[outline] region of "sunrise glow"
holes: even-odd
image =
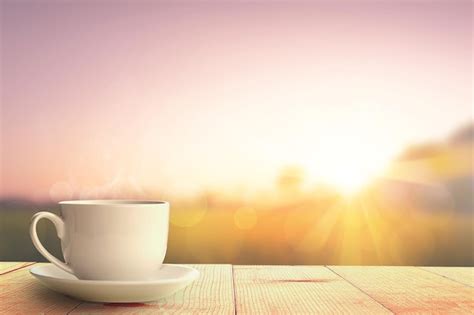
[[[174,263],[215,263],[291,265],[377,264],[394,265],[473,265],[473,150],[474,146],[473,89],[472,3],[468,1],[8,1],[0,1],[1,34],[0,183],[0,238],[7,240],[0,250],[4,261],[39,261],[27,233],[31,215],[38,210],[58,211],[57,201],[76,199],[117,199],[166,200],[171,204],[167,261]],[[60,249],[52,224],[40,229],[48,250]]]
[[[468,70],[472,56],[466,44],[470,42],[469,19],[450,19],[448,24],[439,21],[439,11],[447,16],[460,14],[460,9],[403,5],[317,4],[308,3],[295,6],[286,3],[260,4],[201,4],[182,6],[158,3],[130,6],[98,4],[82,5],[33,4],[24,6],[11,2],[4,20],[4,32],[2,122],[2,183],[1,196],[23,196],[37,200],[127,195],[148,196],[196,195],[208,190],[245,188],[251,191],[274,188],[275,180],[286,166],[296,165],[304,171],[305,185],[327,184],[345,193],[353,193],[383,174],[387,165],[410,144],[442,137],[466,122],[471,88]],[[414,11],[426,16],[421,22]],[[116,18],[108,20],[108,11]],[[71,19],[82,23],[71,24]]]

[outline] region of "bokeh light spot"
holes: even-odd
[[[249,207],[243,207],[238,209],[237,209],[235,213],[234,214],[234,222],[236,226],[240,229],[244,229],[244,230],[253,228],[256,225],[257,221],[257,215],[254,209]]]
[[[170,216],[170,221],[174,226],[186,228],[192,227],[196,225],[202,221],[208,210],[207,205],[207,201],[203,198],[194,198],[196,199],[184,200],[170,200],[171,205]]]

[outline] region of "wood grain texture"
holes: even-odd
[[[28,273],[31,265],[11,272],[0,275],[0,314],[64,314],[71,310],[81,302],[78,301],[54,292],[44,287]]]
[[[474,314],[474,288],[472,287],[474,267],[384,267],[304,266],[235,266],[232,271],[231,265],[195,265],[201,272],[201,277],[188,287],[175,295],[154,303],[140,304],[98,304],[81,302],[51,291],[44,287],[29,274],[32,263],[10,263],[0,263],[0,314],[97,314],[108,313],[131,314],[171,313],[228,314],[241,313],[245,314],[288,313],[313,314],[367,313],[384,314],[391,313]]]
[[[337,314],[360,313],[391,314],[388,310],[368,296],[325,267],[321,266],[234,266],[234,281],[237,313],[248,314],[287,314],[291,313],[308,314]]]
[[[11,271],[23,268],[31,265],[35,263],[33,262],[0,262],[0,275],[11,272]]]
[[[423,269],[440,275],[458,282],[464,284],[474,287],[474,268],[470,267],[420,267]]]
[[[192,265],[201,272],[199,278],[183,290],[170,297],[162,299],[154,303],[142,303],[138,304],[130,303],[123,304],[115,303],[102,304],[94,303],[84,303],[75,308],[71,314],[143,314],[170,313],[199,314],[235,314],[233,292],[232,269],[232,265]]]
[[[470,314],[474,313],[474,293],[473,288],[467,286],[440,276],[415,267],[368,267],[360,266],[356,267],[336,266],[328,267],[356,286],[392,311],[397,314],[417,314],[421,313],[442,314]]]

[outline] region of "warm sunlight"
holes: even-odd
[[[328,182],[335,186],[344,194],[353,194],[357,192],[373,178],[373,175],[370,173],[365,171],[362,167],[355,165],[340,165],[339,169],[335,170],[330,174],[330,178],[328,178]]]
[[[307,161],[303,161],[303,166],[309,174],[310,181],[326,184],[333,186],[345,194],[354,194],[377,177],[381,175],[385,167],[389,164],[393,157],[393,149],[389,146],[374,145],[374,143],[383,143],[383,139],[377,139],[377,135],[369,129],[357,128],[354,125],[353,132],[347,133],[344,131],[327,131],[331,136],[319,141],[314,147],[308,149],[304,156],[308,157]]]
[[[45,261],[29,235],[31,218],[40,210],[55,213],[74,223],[82,220],[62,208],[61,200],[93,200],[80,203],[80,216],[97,216],[98,222],[85,228],[95,238],[106,223],[121,231],[118,248],[97,247],[100,255],[126,253],[123,265],[127,267],[142,245],[168,228],[165,264],[198,264],[204,281],[184,292],[210,293],[200,284],[210,285],[219,292],[219,299],[207,296],[195,300],[231,306],[239,288],[252,288],[250,302],[263,301],[271,312],[327,313],[354,312],[368,304],[352,294],[360,291],[356,285],[341,286],[343,276],[328,267],[340,265],[474,266],[474,163],[472,1],[235,1],[28,1],[0,0],[0,236],[0,288],[3,276],[15,282],[17,273],[23,282],[31,262]],[[54,256],[70,261],[61,251],[62,247],[53,223],[40,222],[37,237]],[[106,215],[93,204],[102,199],[130,200],[131,217],[121,219],[120,205],[110,204],[114,217]],[[33,313],[33,309],[13,295],[11,304],[0,289],[0,313]],[[147,211],[135,200],[169,202],[169,216],[164,219],[162,209],[155,212],[139,226],[138,218]],[[66,300],[77,312],[89,313],[96,309],[123,312],[121,308]],[[419,268],[406,268],[407,272],[418,272],[430,291],[436,291],[426,279],[437,276]],[[281,308],[274,293],[290,287],[289,302]],[[447,289],[456,303],[433,299],[449,308],[466,298],[451,292],[455,282]],[[418,310],[392,294],[403,306],[380,310],[398,312]],[[175,303],[155,305],[153,310],[188,310]],[[238,302],[238,312],[265,313],[266,308],[251,309]],[[330,300],[347,302],[348,308],[327,309]],[[260,271],[266,264],[279,273],[273,277]],[[388,284],[381,271],[370,281]],[[29,299],[46,297],[37,291],[23,294]],[[199,314],[208,310],[200,303],[191,303]],[[429,298],[413,287],[414,291],[423,303]],[[297,308],[309,301],[318,304],[313,308]],[[17,282],[16,293],[31,285]],[[14,261],[29,262],[11,271]],[[237,291],[225,296],[221,294],[226,287]],[[396,287],[400,278],[395,272],[391,283]],[[287,271],[297,269],[296,282]],[[260,294],[268,286],[271,298]],[[223,309],[209,308],[217,313],[226,313]],[[126,248],[140,238],[144,242]],[[164,237],[156,247],[163,249]],[[140,314],[141,307],[129,309]],[[409,289],[411,277],[404,279]],[[323,299],[313,299],[312,291]],[[42,303],[41,310],[52,309]],[[91,249],[101,243],[91,242]]]

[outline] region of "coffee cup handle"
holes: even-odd
[[[73,271],[70,266],[55,257],[47,251],[45,247],[41,243],[37,235],[36,226],[39,220],[44,218],[50,220],[54,224],[57,231],[57,235],[61,240],[63,238],[65,231],[65,227],[63,219],[55,214],[50,212],[39,212],[33,215],[30,226],[30,235],[33,243],[37,250],[49,261],[61,269],[69,273],[73,274]]]

